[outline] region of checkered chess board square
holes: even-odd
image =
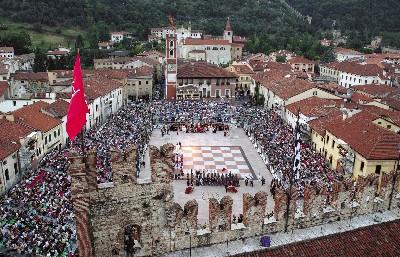
[[[191,169],[196,170],[210,170],[217,171],[222,174],[231,172],[234,174],[239,174],[243,178],[247,177],[251,178],[255,177],[254,173],[245,156],[240,146],[182,146],[183,158],[183,169],[185,173],[190,172]],[[226,171],[222,171],[225,167]]]

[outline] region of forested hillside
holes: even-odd
[[[395,46],[400,47],[400,0],[394,0],[318,0],[288,0],[287,2],[303,14],[312,16],[312,26],[316,29],[326,30],[333,28],[339,29],[343,32],[362,41],[367,40],[376,35],[384,35],[384,43]]]
[[[83,28],[90,28],[94,26],[103,27],[110,29],[126,29],[131,31],[140,38],[145,38],[150,27],[166,25],[166,14],[172,13],[178,24],[186,24],[191,21],[195,29],[203,29],[209,33],[221,33],[227,16],[231,16],[233,26],[237,34],[248,36],[257,33],[273,32],[282,28],[297,31],[299,26],[303,26],[297,19],[288,13],[278,0],[215,0],[209,1],[197,0],[80,0],[0,0],[0,17],[7,17],[15,22],[27,22],[36,24],[67,27],[72,26],[79,26]]]

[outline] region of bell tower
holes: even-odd
[[[228,40],[231,44],[233,40],[233,31],[231,26],[230,17],[228,17],[227,20],[226,25],[224,30],[224,34],[223,36],[224,40]]]
[[[165,72],[166,86],[165,95],[167,100],[176,100],[177,75],[177,47],[176,28],[172,19],[170,16],[170,28],[173,32],[171,34],[167,34],[166,41],[166,67]]]

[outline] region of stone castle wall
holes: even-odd
[[[278,189],[275,195],[275,207],[271,210],[267,210],[267,192],[261,191],[253,195],[243,193],[243,222],[239,224],[232,223],[232,211],[233,201],[231,197],[225,196],[221,200],[209,199],[209,225],[203,229],[198,227],[198,203],[194,200],[188,201],[183,207],[174,202],[172,183],[174,145],[168,144],[159,148],[150,146],[151,183],[138,182],[136,167],[137,151],[133,148],[123,153],[116,151],[111,152],[113,175],[113,183],[97,185],[96,178],[96,152],[89,152],[84,165],[81,157],[74,155],[71,159],[70,173],[72,178],[72,198],[77,225],[78,248],[80,256],[126,256],[134,250],[134,256],[148,256],[199,246],[203,246],[270,233],[280,232],[284,230],[286,209],[288,198],[286,192]],[[400,214],[400,177],[393,172],[382,176],[381,181],[374,175],[359,178],[355,184],[350,178],[342,182],[335,182],[331,190],[326,188],[318,190],[309,186],[305,188],[304,198],[300,199],[293,187],[289,211],[289,229],[305,228],[355,216],[389,209],[389,205],[392,210]],[[129,248],[130,243],[133,239],[135,246]],[[265,215],[273,211],[273,215]]]

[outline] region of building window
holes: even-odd
[[[14,163],[14,170],[15,174],[19,174],[17,173],[19,172],[17,163]]]
[[[49,143],[50,143],[52,139],[51,138],[51,133],[49,136]]]
[[[317,91],[314,91],[313,94],[315,97],[317,95]]]
[[[376,165],[375,174],[376,174],[380,175],[381,173],[381,165]]]
[[[364,162],[361,162],[360,167],[360,171],[362,172],[364,168]]]
[[[387,129],[391,129],[391,125],[387,125]]]
[[[47,144],[47,135],[45,138],[45,144]]]
[[[57,136],[57,132],[55,130],[54,132],[54,138],[58,137]]]
[[[332,161],[333,159],[332,154],[329,158],[329,162],[332,166]]]
[[[139,85],[141,85],[141,81],[139,81]]]
[[[60,129],[58,129],[58,136],[60,136]]]
[[[329,142],[329,134],[327,137],[326,144],[330,143]]]
[[[333,140],[332,143],[332,148],[336,147],[335,146],[335,140]]]
[[[9,173],[8,169],[5,169],[5,176],[7,182],[9,179]]]

